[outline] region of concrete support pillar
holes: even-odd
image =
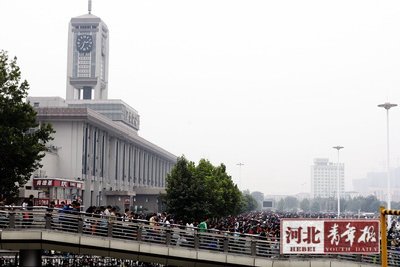
[[[42,250],[20,250],[19,255],[19,266],[28,267],[33,267],[42,266],[41,251]]]

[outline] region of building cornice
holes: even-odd
[[[138,136],[137,132],[115,122],[95,111],[88,108],[55,107],[44,107],[42,108],[36,108],[38,121],[41,121],[50,123],[53,121],[73,121],[90,122],[95,126],[105,130],[115,137],[136,143],[140,147],[152,152],[160,155],[171,161],[176,162],[177,157],[171,153],[154,144],[139,136]]]

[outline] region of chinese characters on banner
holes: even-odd
[[[281,219],[281,254],[344,254],[348,253],[355,254],[376,254],[380,252],[379,233],[379,220],[333,220]]]
[[[80,189],[83,189],[83,183],[81,182],[76,182],[60,180],[44,179],[34,179],[33,182],[34,186],[37,187],[72,187]]]

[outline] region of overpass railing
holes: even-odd
[[[307,258],[308,259],[335,258],[341,260],[361,262],[380,265],[380,255],[351,255],[347,254],[321,255],[280,255],[280,242],[279,238],[271,237],[266,237],[228,232],[210,229],[203,232],[196,228],[191,228],[180,225],[170,224],[166,225],[160,223],[152,224],[145,220],[123,221],[111,216],[101,216],[96,214],[65,212],[55,209],[51,210],[43,208],[36,208],[32,210],[26,210],[16,207],[0,210],[0,228],[5,229],[44,229],[88,235],[99,236],[159,244],[170,246],[179,246],[194,249],[201,249],[236,254],[277,259]],[[398,248],[388,249],[389,266],[400,266],[400,255]]]

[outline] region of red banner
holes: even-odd
[[[75,182],[62,180],[44,179],[34,179],[33,182],[34,187],[54,187],[52,186],[59,187],[75,187],[81,189],[83,188],[83,183],[81,182]]]
[[[380,234],[379,224],[379,220],[333,220],[281,219],[281,254],[378,254],[380,251],[379,232]]]

